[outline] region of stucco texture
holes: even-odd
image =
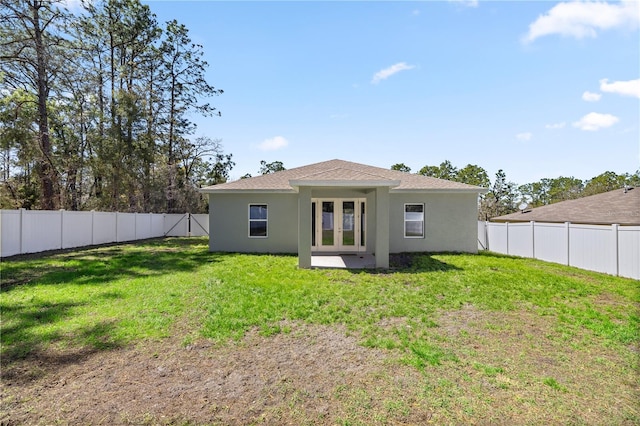
[[[227,252],[286,253],[298,253],[298,193],[274,193],[220,194],[209,194],[210,250]],[[390,253],[411,252],[431,252],[448,251],[477,253],[477,193],[395,193],[391,192],[390,196],[389,211],[389,249]],[[367,251],[373,253],[376,239],[375,230],[376,213],[375,193],[343,191],[313,191],[313,196],[359,196],[367,199]],[[404,238],[404,203],[425,203],[425,238]],[[268,204],[268,238],[249,238],[248,223],[248,214],[249,204]]]

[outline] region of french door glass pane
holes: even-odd
[[[351,246],[355,245],[355,202],[351,201],[343,201],[342,216],[342,244],[345,246]]]
[[[360,204],[361,208],[360,221],[360,245],[361,247],[365,247],[365,204],[366,203],[362,202]]]
[[[334,202],[326,201],[322,201],[322,245],[326,246],[330,246],[334,245]]]
[[[311,225],[312,231],[311,229],[312,246],[316,246],[316,202],[312,202],[311,207],[312,211],[311,216]]]

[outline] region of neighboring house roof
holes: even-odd
[[[631,188],[627,190],[620,189],[572,200],[569,200],[497,217],[491,218],[492,221],[503,222],[521,222],[525,221],[554,222],[568,222],[586,224],[605,224],[640,225],[640,188]]]
[[[246,192],[295,192],[298,186],[340,186],[363,187],[386,186],[390,187],[392,192],[408,191],[413,192],[487,192],[484,188],[446,180],[398,171],[381,168],[336,159],[273,173],[202,188],[200,192],[209,193]]]

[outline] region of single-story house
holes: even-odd
[[[607,225],[614,224],[632,226],[640,225],[640,188],[622,188],[607,192],[581,198],[559,202],[552,204],[524,210],[502,216],[491,218],[491,221],[500,222],[527,222],[534,221],[539,222],[562,223],[569,222],[578,224]]]
[[[389,268],[389,253],[437,251],[477,252],[477,222],[478,194],[487,190],[476,186],[360,164],[336,159],[278,172],[202,188],[209,198],[209,247],[211,251],[232,252],[297,253],[300,267],[311,268],[312,253],[374,253],[377,268]]]

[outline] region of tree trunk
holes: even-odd
[[[56,208],[56,204],[54,188],[54,171],[51,160],[51,145],[49,137],[49,132],[47,106],[48,92],[46,58],[45,47],[42,38],[42,29],[40,23],[39,10],[42,6],[42,2],[37,0],[33,0],[32,7],[32,22],[33,26],[37,59],[38,111],[38,130],[39,144],[42,155],[39,161],[39,168],[41,188],[42,192],[41,205],[41,209],[51,210]]]

